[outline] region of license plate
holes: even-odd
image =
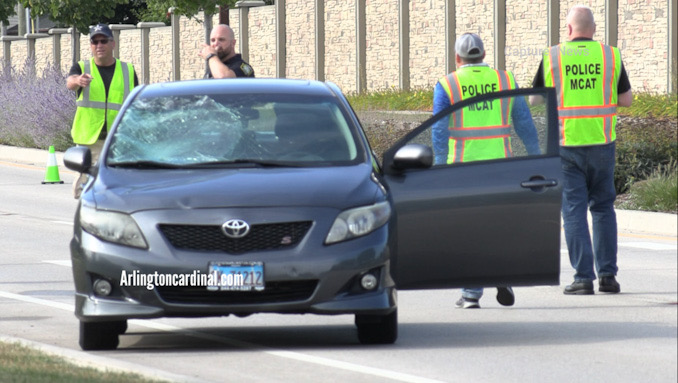
[[[211,291],[249,291],[254,290],[259,291],[263,291],[265,287],[263,262],[231,262],[227,263],[210,263],[208,270],[211,276],[214,276],[209,280],[213,283],[206,288]]]

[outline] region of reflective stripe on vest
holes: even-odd
[[[124,102],[134,86],[134,70],[132,65],[116,60],[114,73],[111,79],[107,97],[104,84],[93,59],[79,62],[83,74],[88,74],[92,76],[92,81],[88,87],[83,88],[76,101],[77,108],[71,132],[74,142],[78,144],[90,145],[98,139],[105,122],[108,127],[114,121]]]
[[[467,107],[452,114],[449,120],[450,141],[447,162],[449,163],[507,157],[511,156],[510,133],[510,113],[512,105],[512,100],[500,99],[501,100],[485,101],[482,105],[494,105],[497,101],[500,106],[499,114],[493,115],[496,123],[488,125],[486,121],[480,122],[472,116],[468,116],[474,106]],[[485,66],[471,66],[458,70],[441,79],[440,82],[449,97],[451,105],[464,100],[463,87],[467,86],[472,87],[479,84],[483,80],[488,81],[489,77],[492,77],[491,83],[485,82],[484,87],[499,85],[499,90],[493,87],[492,91],[498,91],[516,88],[512,77],[508,72],[495,70]],[[491,72],[482,74],[468,72],[474,70]],[[465,78],[459,79],[460,72]],[[468,111],[465,119],[464,110]],[[478,75],[485,77],[479,79]]]
[[[554,46],[548,49],[544,59],[545,86],[555,86],[557,91],[560,129],[560,143],[564,146],[580,146],[606,144],[615,140],[617,94],[616,89],[621,71],[621,59],[617,49],[597,42],[587,41],[577,41]]]
[[[106,109],[108,103],[108,109],[120,111],[122,103],[115,103],[110,101],[106,102],[90,101],[90,86],[83,88],[82,97],[76,101],[76,106],[81,107],[86,107],[98,109]],[[124,62],[120,62],[122,71],[124,87],[123,92],[123,101],[126,99],[130,92],[130,74],[128,65]],[[91,76],[91,61],[85,61],[83,73]]]

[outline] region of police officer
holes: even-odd
[[[138,83],[138,78],[132,64],[123,62],[113,57],[113,52],[115,45],[112,32],[107,24],[98,24],[90,28],[90,45],[92,57],[86,61],[80,61],[72,66],[67,77],[67,88],[76,92],[76,112],[71,131],[73,141],[78,145],[88,146],[91,151],[93,163],[98,160],[107,132],[118,113],[123,102],[130,92]],[[74,198],[79,198],[83,184],[87,178],[87,174],[82,174],[74,182],[73,186]]]
[[[562,212],[566,241],[572,266],[575,270],[573,283],[565,287],[564,294],[579,295],[594,294],[593,282],[598,275],[600,292],[620,293],[620,286],[615,277],[617,273],[617,226],[614,205],[616,195],[614,186],[616,106],[631,106],[632,100],[631,87],[618,49],[592,40],[596,27],[591,9],[584,6],[574,6],[567,15],[567,42],[551,47],[544,51],[543,59],[533,82],[534,87],[555,87],[557,91],[560,128],[561,160],[564,179]],[[590,236],[587,218],[587,210],[591,211],[593,227],[593,244]],[[531,98],[531,103],[538,103],[541,99]],[[597,269],[594,273],[594,260]]]
[[[497,100],[477,103],[463,109],[463,113],[453,113],[449,119],[443,119],[434,125],[432,131],[436,165],[510,157],[512,153],[510,140],[511,118],[517,134],[523,142],[529,154],[540,154],[538,138],[528,107],[523,97],[516,97],[511,99]],[[455,44],[455,60],[458,69],[439,80],[434,90],[433,107],[434,115],[453,104],[472,97],[488,93],[519,88],[512,73],[507,71],[493,69],[483,62],[485,55],[483,42],[477,34],[467,33],[458,38]],[[479,308],[479,300],[483,294],[483,288],[464,288],[462,292],[462,296],[456,303],[457,308]],[[515,297],[511,287],[498,287],[497,301],[506,306],[514,305]]]
[[[206,60],[206,70],[204,78],[225,78],[248,77],[255,77],[254,71],[252,67],[242,59],[241,55],[235,53],[235,40],[233,31],[228,25],[220,24],[213,28],[210,34],[210,45],[204,44],[202,49],[199,53],[200,57]]]

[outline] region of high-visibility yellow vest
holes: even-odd
[[[560,145],[565,146],[584,146],[606,144],[616,140],[616,125],[617,87],[621,71],[621,57],[618,49],[595,41],[572,41],[549,48],[543,53],[545,87],[555,87],[557,92],[560,132]]]
[[[132,65],[116,59],[115,69],[108,92],[108,100],[106,97],[106,93],[103,81],[93,58],[88,61],[80,61],[79,65],[83,74],[89,74],[93,77],[90,85],[82,90],[76,101],[77,108],[71,131],[72,138],[76,144],[89,145],[96,142],[106,122],[107,131],[118,114],[125,99],[134,87],[134,69]]]
[[[513,104],[513,99],[495,99],[497,100],[479,102],[452,114],[449,120],[450,139],[447,163],[483,160],[508,157],[512,156],[510,137],[510,115]],[[451,104],[479,95],[504,90],[515,89],[515,81],[511,72],[492,69],[488,66],[465,66],[440,79],[440,83],[449,97]]]

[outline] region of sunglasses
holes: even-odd
[[[91,44],[95,46],[100,44],[105,45],[109,43],[109,39],[100,39],[96,40],[91,40]]]

